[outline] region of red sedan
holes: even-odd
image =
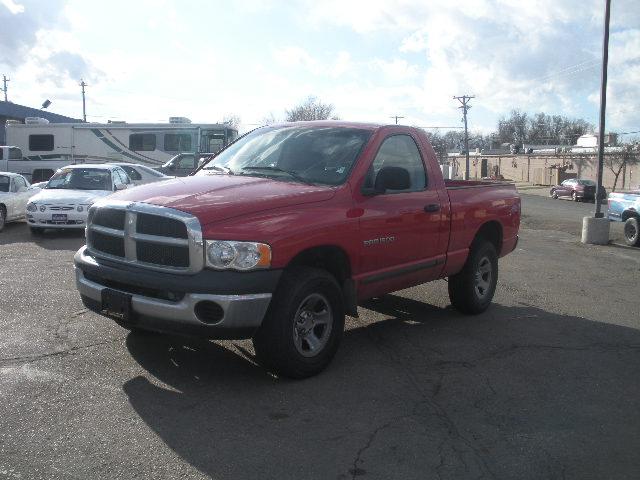
[[[594,181],[586,179],[567,179],[559,185],[553,186],[550,190],[550,196],[555,199],[562,197],[570,197],[575,202],[587,200],[593,201],[595,199],[596,185]],[[603,187],[599,196],[604,199],[607,195],[606,191]]]

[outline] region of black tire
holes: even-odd
[[[461,272],[450,277],[448,281],[448,290],[451,303],[460,312],[466,314],[478,314],[484,312],[490,305],[495,292],[498,276],[498,259],[496,250],[493,244],[485,240],[479,240],[474,242],[470,250],[469,256]]]
[[[558,198],[558,197],[557,193],[555,189],[552,189],[550,193],[551,198],[557,200]]]
[[[285,272],[275,293],[263,322],[253,339],[257,359],[261,365],[279,375],[297,379],[309,377],[318,374],[329,364],[336,352],[343,334],[345,313],[342,292],[334,277],[322,269],[307,267],[295,267]],[[315,339],[310,344],[306,338]],[[313,342],[318,350],[313,352]],[[327,322],[319,322],[320,317]]]
[[[636,247],[640,246],[640,232],[639,219],[636,217],[631,217],[626,220],[624,227],[624,231],[625,243],[630,246],[634,246]]]
[[[44,230],[43,228],[39,227],[30,227],[30,233],[35,236],[40,236],[43,234]]]
[[[6,211],[4,205],[0,205],[0,231],[2,231],[3,230],[6,223]]]
[[[572,199],[574,202],[578,202],[579,200],[575,191],[572,194]]]

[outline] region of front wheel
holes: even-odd
[[[257,358],[260,364],[280,375],[292,378],[306,378],[321,372],[330,362],[335,354],[341,339],[344,327],[344,309],[342,292],[334,278],[324,270],[307,267],[295,267],[285,273],[275,294],[262,325],[254,337],[253,342]]]
[[[6,212],[4,208],[4,206],[0,205],[0,231],[2,231],[3,230],[6,223]]]
[[[579,200],[577,195],[576,192],[573,192],[572,195],[572,199],[574,202],[578,202]]]
[[[556,191],[557,190],[551,190],[550,195],[552,199],[558,199],[558,195]]]
[[[487,241],[480,241],[473,244],[470,250],[469,256],[461,272],[450,277],[448,281],[448,290],[451,303],[459,311],[466,314],[478,314],[484,312],[490,305],[495,292],[498,276],[498,259],[496,250],[493,244]]]
[[[627,219],[624,225],[624,231],[625,243],[630,246],[640,246],[640,234],[639,221],[637,217],[632,217]]]

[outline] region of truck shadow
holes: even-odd
[[[353,319],[336,358],[324,374],[301,382],[275,378],[253,363],[249,342],[209,342],[175,337],[128,335],[127,346],[134,359],[164,386],[139,375],[122,386],[137,414],[168,447],[201,472],[216,479],[313,478],[498,478],[632,478],[640,469],[640,407],[640,331],[549,312],[528,305],[510,306],[495,305],[483,315],[468,317],[394,294],[365,304],[380,321],[369,324]]]

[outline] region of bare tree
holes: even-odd
[[[223,123],[237,129],[239,126],[241,122],[241,120],[239,116],[234,114],[228,114],[223,117]]]
[[[263,125],[269,125],[280,122],[279,121],[274,115],[273,112],[269,112],[269,114],[264,117],[260,120],[260,124]]]
[[[609,153],[605,156],[605,164],[614,175],[614,181],[612,191],[616,190],[620,174],[625,171],[627,166],[632,166],[637,165],[640,161],[640,142],[634,142],[632,143],[623,145],[621,151]]]
[[[334,116],[332,116],[335,107],[331,104],[323,104],[318,98],[310,95],[305,101],[289,110],[286,110],[286,121],[290,122],[316,120],[325,120],[329,118],[338,119]]]

